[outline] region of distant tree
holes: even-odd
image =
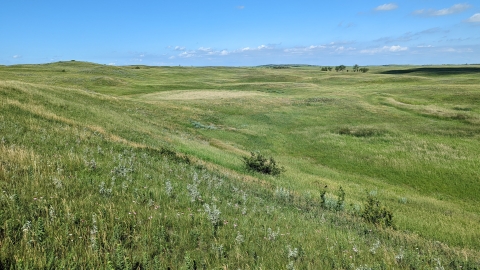
[[[335,69],[337,72],[339,71],[343,71],[347,68],[346,67],[345,65],[339,65],[341,66],[336,66]]]
[[[359,71],[363,73],[365,73],[369,71],[369,69],[365,67],[361,68],[359,68]]]
[[[332,71],[332,67],[328,67],[328,71]]]
[[[355,64],[353,67],[353,71],[355,72],[359,71],[359,67],[360,68],[358,64]]]

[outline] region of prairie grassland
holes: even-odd
[[[51,64],[0,67],[0,260],[0,269],[57,268],[165,269],[259,268],[266,269],[427,269],[431,268],[476,269],[480,268],[480,173],[479,169],[480,66],[446,67],[371,67],[369,73],[322,72],[319,67],[302,66],[279,69],[264,67],[114,67],[82,62],[60,62]],[[242,159],[252,151],[272,156],[287,170],[275,177],[245,171]],[[368,193],[393,212],[395,229],[372,225],[361,219]],[[345,202],[336,210],[321,203],[321,192],[326,192],[327,203],[339,203],[341,186],[345,193]]]

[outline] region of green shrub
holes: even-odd
[[[324,209],[335,211],[341,211],[344,209],[345,203],[345,192],[341,186],[339,190],[338,196],[335,196],[329,193],[327,193],[326,189],[323,190],[320,195],[321,202],[320,203],[321,207]]]
[[[285,170],[284,169],[283,167],[279,167],[273,157],[268,158],[268,159],[261,154],[259,153],[251,152],[251,156],[249,157],[245,157],[243,158],[246,169],[250,171],[254,171],[259,172],[265,174],[274,175],[278,175]]]
[[[369,68],[363,67],[364,68],[360,68],[359,71],[363,73],[365,73],[369,71]]]
[[[362,217],[367,222],[386,227],[390,227],[394,228],[393,217],[393,213],[389,209],[384,206],[382,206],[380,202],[374,195],[368,194],[367,201],[365,204],[365,207],[362,213]]]

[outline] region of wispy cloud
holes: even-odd
[[[384,4],[379,6],[374,9],[374,11],[389,11],[399,8],[397,7],[399,6],[394,3],[387,3],[389,4]]]
[[[179,51],[183,51],[187,48],[180,46],[176,46],[175,45],[174,50]]]
[[[358,50],[355,47],[347,46],[348,44],[352,44],[352,42],[340,42],[338,43],[332,42],[327,44],[321,45],[314,45],[302,47],[287,48],[283,49],[283,52],[290,55],[313,55],[321,53],[332,54],[340,54]]]
[[[435,46],[429,45],[421,45],[417,46],[417,48],[432,48]]]
[[[477,13],[473,15],[468,19],[467,18],[466,22],[473,23],[479,23],[480,25],[480,13]]]
[[[322,50],[328,47],[327,46],[321,45],[313,45],[306,47],[302,47],[288,48],[283,50],[284,52],[289,53],[297,53],[295,54],[306,53],[321,50]]]
[[[414,15],[430,17],[444,16],[463,12],[464,11],[471,7],[471,5],[467,4],[456,4],[452,6],[451,7],[438,10],[432,9],[427,9],[415,10],[412,14]]]
[[[356,26],[356,24],[352,22],[344,23],[344,21],[340,22],[337,26],[339,27],[348,28]]]
[[[393,45],[395,46],[384,46],[379,48],[367,49],[362,50],[359,52],[366,54],[376,54],[380,53],[397,52],[404,51],[408,50],[408,47],[404,47],[397,45]]]
[[[246,47],[242,48],[239,50],[237,50],[237,52],[240,51],[244,52],[245,51],[255,51],[269,49],[273,49],[274,47],[275,46],[265,45],[261,45],[255,48]]]
[[[396,37],[384,37],[374,40],[376,42],[383,42],[387,44],[389,43],[406,42],[418,39],[424,36],[439,33],[448,33],[448,31],[444,30],[443,29],[439,27],[434,27],[436,28],[431,28],[418,32],[408,32],[403,34],[403,35]]]
[[[246,7],[244,6],[237,6],[236,8],[240,10],[244,9]]]
[[[274,44],[262,45],[254,47],[245,47],[231,50],[225,49],[215,49],[207,47],[203,47],[193,50],[185,50],[176,55],[174,55],[169,59],[184,58],[182,59],[191,58],[210,58],[230,56],[233,57],[264,57],[270,55],[284,56],[288,55],[293,56],[327,54],[342,54],[357,51],[357,49],[350,45],[354,42],[333,42],[323,45],[314,45],[297,47],[281,48]]]
[[[459,48],[445,47],[447,48],[443,48],[439,49],[439,52],[456,53],[470,53],[474,51],[470,48]]]
[[[22,58],[22,56],[20,55],[13,55],[12,58],[17,59]]]

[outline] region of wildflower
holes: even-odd
[[[214,226],[218,226],[220,220],[219,218],[221,213],[219,209],[213,204],[211,208],[209,204],[204,204],[204,209],[207,214],[208,218],[212,224]]]
[[[273,241],[278,237],[279,233],[279,229],[278,228],[276,232],[274,231],[270,228],[268,228],[267,233],[267,237],[266,239],[270,240],[268,241]]]
[[[288,259],[292,259],[296,260],[298,258],[298,254],[299,254],[298,248],[292,248],[289,244],[287,247],[287,255]]]
[[[242,244],[245,240],[243,235],[239,233],[241,232],[237,231],[237,235],[235,239],[235,242],[238,244]]]

